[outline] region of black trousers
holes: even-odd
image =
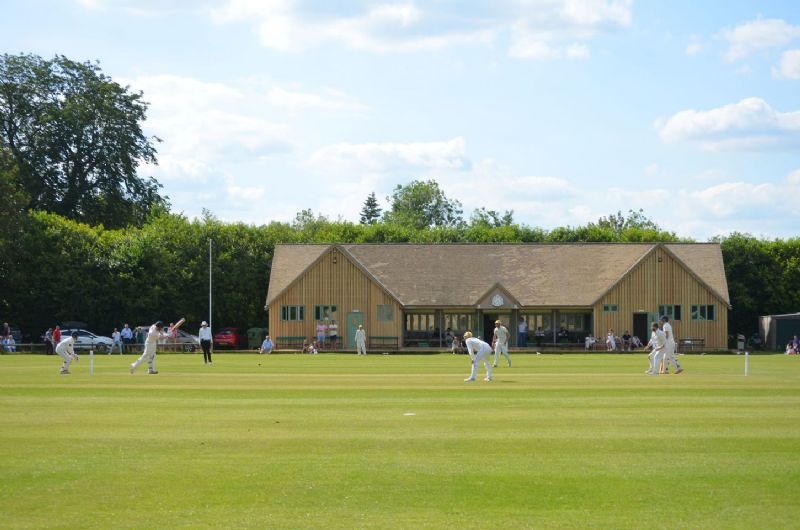
[[[201,340],[201,346],[203,351],[204,357],[204,362],[211,363],[211,340]]]

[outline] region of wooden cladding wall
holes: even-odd
[[[646,257],[593,307],[595,336],[604,337],[610,327],[620,336],[626,329],[633,333],[633,314],[641,312],[656,313],[661,305],[681,305],[681,320],[671,320],[676,340],[688,338],[705,340],[705,345],[710,348],[727,348],[727,334],[728,305],[695,278],[685,267],[662,248],[658,247]],[[715,320],[692,320],[691,305],[714,305]],[[617,312],[603,312],[604,305],[617,305]],[[649,335],[640,338],[645,344],[649,339]]]
[[[269,305],[269,315],[270,333],[273,338],[292,336],[314,337],[316,324],[314,317],[314,307],[320,305],[337,305],[337,325],[340,339],[346,344],[346,317],[349,312],[362,312],[367,336],[401,336],[402,315],[400,306],[347,257],[335,249],[329,250],[292,285]],[[281,321],[281,306],[304,306],[305,317],[303,321]],[[378,305],[388,305],[392,307],[392,321],[378,321]]]

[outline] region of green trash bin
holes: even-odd
[[[248,344],[248,349],[259,349],[267,333],[267,328],[257,328],[250,328],[247,330]]]

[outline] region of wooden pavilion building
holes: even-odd
[[[677,340],[711,349],[726,349],[728,341],[727,321],[730,304],[721,250],[719,244],[590,243],[584,244],[372,244],[276,245],[266,301],[270,333],[279,348],[297,347],[305,339],[313,338],[318,321],[338,323],[339,348],[354,348],[354,334],[359,324],[367,330],[368,348],[409,347],[444,347],[448,328],[458,335],[469,329],[476,335],[491,338],[494,320],[502,320],[511,332],[511,346],[518,346],[518,324],[526,322],[528,346],[536,343],[538,329],[544,344],[582,343],[589,334],[604,342],[610,328],[620,337],[625,330],[647,342],[650,323],[663,313],[670,316]]]

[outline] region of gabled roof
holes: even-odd
[[[665,244],[664,247],[683,263],[699,280],[730,306],[730,301],[721,248],[719,244],[711,243],[704,243],[700,244]]]
[[[351,244],[338,246],[384,289],[405,306],[473,306],[492,289],[500,285],[523,306],[592,306],[659,244],[651,243],[628,244],[610,243],[590,243],[586,244],[446,244]],[[725,301],[729,300],[720,247],[716,244],[668,244],[663,246],[682,263],[704,284]],[[331,245],[276,245],[267,300],[267,305],[306,271]]]
[[[274,250],[266,303],[268,305],[308,269],[312,264],[316,262],[331,245],[322,244],[320,245],[276,245]]]
[[[614,284],[642,257],[653,248],[653,244],[621,245],[617,244],[495,245],[434,245],[390,244],[386,245],[341,245],[391,291],[403,305],[472,306],[493,286],[499,283],[524,306],[590,306],[606,290]]]

